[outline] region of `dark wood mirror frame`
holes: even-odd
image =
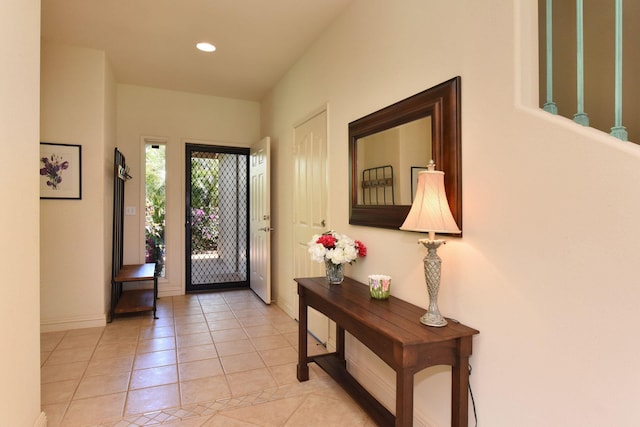
[[[358,187],[357,140],[362,138],[426,116],[432,116],[432,151],[436,168],[445,172],[445,189],[452,214],[462,231],[462,192],[461,159],[460,78],[459,76],[349,123],[349,155],[351,167],[350,182],[350,207],[349,224],[396,229],[402,225],[410,209],[410,205],[395,205],[375,206],[358,204]]]

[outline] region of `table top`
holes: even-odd
[[[477,334],[480,332],[451,319],[445,327],[432,327],[421,324],[419,319],[427,310],[392,296],[386,300],[378,300],[370,297],[369,286],[346,276],[342,284],[336,285],[329,285],[325,277],[314,277],[312,278],[298,278],[294,279],[304,290],[305,295],[311,294],[317,296],[325,303],[330,304],[335,316],[340,317],[340,313],[350,318],[356,318],[385,339],[403,346],[415,344],[426,344],[452,340]],[[339,324],[340,318],[335,319]]]

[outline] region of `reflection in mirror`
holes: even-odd
[[[396,229],[400,227],[409,212],[418,172],[427,166],[430,160],[434,160],[437,169],[444,172],[445,189],[451,210],[458,226],[462,231],[462,196],[460,118],[460,77],[456,77],[349,123],[349,153],[351,166],[349,224]]]
[[[429,116],[361,138],[357,139],[358,204],[365,205],[410,205],[413,200],[413,193],[416,186],[411,177],[419,170],[426,169],[427,165],[432,158],[431,141],[431,117]]]

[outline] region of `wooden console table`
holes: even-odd
[[[468,361],[472,351],[472,337],[480,332],[452,320],[443,328],[428,327],[420,323],[419,318],[426,310],[391,296],[388,300],[375,300],[370,297],[368,286],[349,278],[339,285],[329,285],[324,277],[310,278],[297,278],[299,301],[299,352],[297,370],[298,381],[306,381],[309,377],[308,363],[313,361],[330,374],[366,411],[380,426],[413,426],[413,378],[415,373],[430,366],[439,365],[452,365],[452,394],[451,425],[457,427],[468,426],[468,384],[469,378]],[[376,354],[396,371],[396,416],[387,410],[347,372],[345,357],[345,330],[351,334]],[[336,322],[336,353],[307,357],[307,307],[313,307]]]

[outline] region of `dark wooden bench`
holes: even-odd
[[[157,319],[156,312],[156,300],[158,296],[158,275],[156,263],[151,263],[127,265],[123,265],[123,242],[124,208],[124,184],[129,177],[124,156],[116,147],[114,157],[114,196],[113,229],[112,265],[111,294],[111,304],[108,322],[111,322],[116,315],[148,311],[153,311],[154,319]],[[131,282],[143,282],[146,281],[153,281],[153,289],[145,289],[127,290],[123,289],[123,284]]]
[[[158,280],[156,272],[156,263],[145,263],[147,264],[129,265],[123,265],[112,281],[112,295],[111,318],[120,314],[149,311],[153,311],[154,320],[158,318],[156,315],[157,285]],[[132,282],[140,282],[143,281],[153,281],[153,289],[123,290],[123,283]]]

